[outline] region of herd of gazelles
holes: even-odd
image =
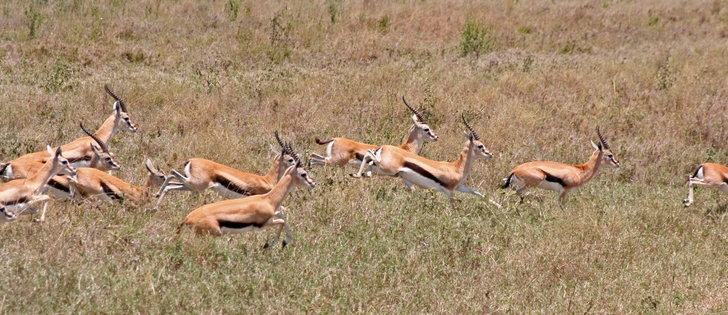
[[[287,231],[283,246],[290,242],[291,233],[286,223],[281,204],[291,190],[298,187],[315,188],[315,183],[302,166],[302,162],[289,143],[283,143],[276,131],[275,136],[280,148],[267,174],[262,176],[248,173],[202,158],[194,158],[184,162],[184,174],[172,169],[168,176],[147,159],[144,164],[149,173],[144,187],[133,186],[108,173],[121,168],[107,144],[119,130],[136,132],[137,127],[132,123],[125,102],[105,86],[106,92],[114,98],[113,111],[96,133],[91,133],[81,124],[82,130],[88,135],[54,149],[27,154],[9,162],[0,164],[0,176],[6,182],[0,185],[0,222],[14,221],[18,214],[31,214],[38,210],[27,210],[32,205],[43,202],[43,210],[38,221],[44,221],[48,201],[52,196],[66,200],[94,197],[110,200],[119,199],[139,203],[147,202],[151,190],[158,186],[156,211],[169,190],[183,190],[201,192],[212,189],[228,199],[199,207],[186,216],[179,226],[190,225],[200,232],[218,235],[256,230],[271,226],[279,226],[276,237],[264,246],[268,247],[277,241],[282,231]],[[400,177],[411,191],[414,185],[444,192],[453,206],[452,195],[455,190],[483,197],[477,190],[463,186],[476,159],[489,159],[493,157],[464,115],[462,119],[468,130],[464,135],[467,141],[457,160],[452,162],[430,160],[418,155],[424,141],[439,140],[422,115],[403,98],[405,105],[414,113],[412,117],[413,124],[400,146],[363,144],[344,138],[334,138],[324,141],[315,138],[317,145],[327,145],[326,156],[311,154],[311,165],[356,165],[360,170],[351,177],[370,176],[374,174]],[[558,192],[562,204],[567,193],[582,186],[594,176],[603,163],[617,169],[620,165],[597,127],[598,143],[591,142],[595,151],[586,163],[576,165],[545,161],[529,162],[516,166],[504,180],[503,188],[513,188],[523,200],[528,188],[537,187]],[[686,207],[693,203],[693,185],[716,188],[728,193],[728,167],[706,162],[698,167],[688,182],[689,196],[683,202]]]

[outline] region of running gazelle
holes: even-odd
[[[599,140],[598,144],[591,142],[595,150],[587,162],[583,164],[566,164],[548,161],[539,161],[529,162],[516,166],[504,180],[504,184],[501,188],[511,188],[517,191],[522,200],[526,195],[527,189],[535,187],[558,192],[560,203],[563,204],[567,193],[582,186],[590,180],[597,172],[603,162],[613,168],[620,168],[620,163],[615,157],[608,143],[597,126],[596,130]]]
[[[697,167],[692,176],[688,178],[688,197],[682,201],[685,207],[687,207],[693,203],[693,189],[695,185],[714,189],[718,189],[724,192],[728,193],[728,167],[714,163],[704,163]]]
[[[203,192],[210,188],[227,198],[238,198],[266,193],[273,188],[288,166],[293,165],[294,161],[290,144],[283,144],[276,130],[275,137],[281,148],[281,152],[277,154],[267,174],[263,176],[244,172],[203,158],[192,158],[184,163],[184,175],[173,169],[156,194],[158,200],[154,209],[157,210],[161,204],[165,196],[169,191],[178,190]]]
[[[316,143],[320,145],[327,145],[326,153],[326,157],[320,155],[315,153],[311,155],[311,165],[326,165],[330,164],[339,166],[343,166],[347,164],[354,164],[358,168],[367,150],[376,150],[378,146],[358,142],[345,138],[336,137],[323,141],[315,137]],[[413,124],[406,135],[404,141],[399,147],[414,154],[419,154],[424,141],[437,141],[438,137],[432,130],[421,113],[410,105],[403,95],[402,99],[405,104],[413,113],[412,118]]]
[[[466,187],[462,185],[467,178],[471,170],[473,162],[477,159],[491,159],[493,155],[482,142],[480,137],[463,115],[462,120],[469,131],[465,133],[466,143],[457,160],[453,162],[433,161],[420,156],[395,146],[385,145],[375,150],[369,150],[364,157],[358,173],[350,176],[355,177],[370,176],[369,172],[363,173],[370,160],[376,165],[380,174],[402,177],[406,181],[427,189],[435,189],[441,191],[447,195],[451,206],[454,208],[452,196],[455,190],[476,195],[482,197],[483,195],[473,189]]]
[[[47,201],[51,198],[42,193],[42,189],[50,179],[57,174],[63,174],[71,176],[75,176],[77,172],[70,162],[61,155],[62,151],[60,147],[56,149],[54,153],[50,146],[47,146],[48,153],[52,158],[47,161],[39,170],[27,178],[12,180],[0,185],[0,206],[15,213],[23,214],[23,210],[36,203],[44,203],[42,214],[38,221],[44,221],[47,207]]]
[[[218,236],[229,233],[241,233],[249,231],[256,231],[267,227],[278,226],[279,228],[275,237],[272,241],[265,243],[264,248],[268,248],[277,242],[282,231],[286,231],[286,237],[282,243],[283,248],[290,242],[292,235],[285,218],[281,204],[289,192],[295,188],[300,187],[311,189],[315,187],[315,183],[302,166],[300,160],[295,152],[291,151],[288,153],[293,156],[295,161],[293,165],[287,168],[282,176],[271,190],[264,194],[251,196],[246,198],[231,199],[205,205],[196,209],[187,215],[178,227],[178,234],[182,226],[187,225],[193,226],[198,234],[207,233]]]

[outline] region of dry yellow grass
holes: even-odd
[[[694,207],[685,210],[680,203],[686,194],[685,179],[700,162],[728,163],[726,120],[728,5],[725,1],[558,1],[531,3],[527,1],[236,1],[41,1],[0,3],[0,110],[0,161],[81,137],[78,121],[94,129],[111,113],[111,99],[102,91],[105,83],[127,102],[139,133],[119,133],[110,144],[124,167],[116,176],[140,185],[145,175],[142,163],[148,157],[166,169],[177,168],[189,157],[204,157],[250,172],[262,173],[269,168],[276,129],[303,155],[325,152],[312,139],[340,136],[371,143],[397,143],[409,126],[408,112],[399,99],[404,95],[424,112],[441,141],[426,144],[423,155],[438,160],[454,160],[463,143],[460,113],[465,114],[495,154],[494,160],[477,162],[467,184],[487,196],[458,195],[458,209],[450,210],[443,194],[419,189],[410,194],[398,179],[378,178],[357,181],[347,177],[353,169],[313,168],[310,173],[319,185],[314,191],[296,191],[286,201],[295,239],[285,250],[260,248],[273,231],[218,238],[198,238],[187,232],[177,239],[173,229],[187,213],[204,202],[202,196],[171,192],[159,213],[121,204],[54,202],[45,224],[32,224],[28,217],[0,227],[1,311],[5,313],[373,313],[718,314],[727,312],[726,196],[697,188]],[[495,189],[513,166],[536,159],[580,164],[589,157],[596,124],[602,127],[623,167],[615,171],[606,169],[560,207],[553,192],[535,191],[545,202],[517,204],[518,197]],[[479,34],[464,34],[467,25],[484,32],[482,53],[464,55],[463,44]],[[487,199],[505,205],[498,210]]]

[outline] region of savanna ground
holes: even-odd
[[[496,158],[477,162],[466,184],[483,192],[485,198],[457,193],[457,209],[450,209],[444,194],[418,189],[410,194],[398,178],[349,179],[352,168],[310,168],[318,186],[312,191],[294,191],[285,202],[295,239],[287,248],[261,249],[274,230],[218,238],[198,237],[186,229],[178,238],[174,228],[189,211],[219,196],[172,192],[158,213],[130,204],[52,202],[47,223],[32,223],[28,216],[0,227],[1,313],[373,313],[716,314],[728,312],[728,246],[727,195],[696,188],[696,204],[685,210],[686,177],[702,162],[728,163],[727,136],[728,2],[724,1],[272,1],[31,1],[0,2],[0,161],[82,137],[78,121],[95,130],[111,112],[111,99],[102,91],[105,83],[127,102],[138,133],[119,133],[110,144],[124,168],[115,175],[140,185],[146,175],[142,163],[148,157],[165,169],[178,168],[189,157],[205,157],[249,172],[264,173],[271,163],[275,129],[303,155],[325,152],[312,139],[340,136],[375,144],[398,143],[411,123],[401,95],[422,110],[441,141],[426,144],[422,155],[436,160],[454,160],[464,144],[460,115],[465,113]],[[603,129],[623,167],[604,170],[560,206],[553,192],[533,191],[545,201],[517,203],[519,197],[496,188],[516,164],[537,159],[581,164],[591,155],[596,125]]]

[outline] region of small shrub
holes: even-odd
[[[291,23],[283,20],[283,12],[277,12],[272,19],[270,28],[271,32],[271,47],[267,53],[269,59],[275,63],[279,63],[288,58],[292,51],[290,40],[290,35],[293,27]]]
[[[237,19],[240,7],[238,1],[234,0],[229,0],[227,4],[226,3],[227,14],[230,21],[236,21]]]
[[[468,21],[462,31],[461,30],[460,56],[464,57],[474,53],[478,57],[482,54],[490,52],[493,48],[493,40],[488,34],[486,28],[473,21]]]
[[[25,11],[25,15],[29,20],[28,24],[29,30],[29,38],[35,38],[43,22],[43,18],[42,14],[38,12],[34,5],[32,5]]]

